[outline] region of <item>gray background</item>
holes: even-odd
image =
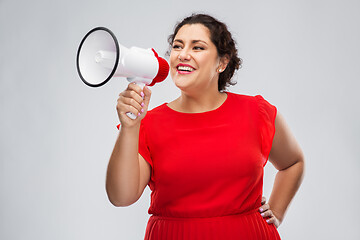
[[[143,239],[148,215],[150,189],[147,188],[139,201],[127,208],[115,208],[108,202],[104,186],[107,163],[117,135],[116,126],[118,122],[115,106],[118,94],[127,87],[126,79],[113,79],[104,87],[93,89],[83,84],[77,75],[75,64],[76,50],[83,36],[93,27],[105,26],[113,30],[123,46],[153,47],[163,56],[167,48],[167,38],[176,22],[193,12],[209,13],[227,23],[238,43],[240,57],[244,60],[243,68],[236,74],[237,85],[228,89],[233,92],[253,95],[260,94],[277,107],[284,116],[305,152],[307,167],[304,182],[292,203],[279,230],[283,239],[360,239],[358,208],[360,196],[359,129],[360,111],[357,105],[360,75],[360,1],[215,1],[137,1],[84,0],[78,1],[20,1],[0,0],[0,216],[0,239]],[[152,88],[151,108],[175,98],[179,93],[169,76],[166,81]],[[267,164],[264,182],[264,195],[269,197],[275,172],[272,166]]]

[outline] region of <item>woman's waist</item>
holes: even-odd
[[[154,215],[150,217],[148,222],[145,236],[145,240],[161,239],[174,240],[184,240],[182,239],[193,240],[203,239],[212,240],[227,239],[231,240],[236,239],[261,240],[276,240],[280,239],[278,232],[273,224],[269,225],[260,214],[257,208],[249,211],[233,214],[219,216],[199,217],[179,217]]]
[[[155,215],[155,214],[150,217],[150,219],[155,220],[160,220],[179,221],[214,221],[227,219],[240,218],[244,217],[249,215],[258,213],[260,215],[258,208],[254,209],[253,209],[236,213],[232,213],[220,215],[216,215],[212,216],[211,215],[207,216],[189,216],[185,217],[181,216],[161,215]]]

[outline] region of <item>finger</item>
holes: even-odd
[[[139,114],[140,112],[135,108],[133,106],[121,103],[119,104],[120,106],[119,105],[120,112],[118,112],[122,115],[123,115],[129,112],[133,113],[135,116],[139,116]]]
[[[267,219],[266,221],[268,224],[272,224],[275,223],[276,218],[274,216],[272,217]]]
[[[266,198],[263,196],[262,195],[261,205],[264,205],[266,202]]]
[[[120,97],[131,98],[135,100],[140,104],[144,101],[142,96],[137,91],[131,90],[126,90],[120,94]]]
[[[141,92],[143,92],[143,88],[141,87],[137,84],[133,82],[129,84],[127,90],[131,90],[137,92],[140,96],[142,95]]]
[[[144,92],[143,87],[142,87],[135,83],[132,83],[128,85],[128,90],[130,90],[137,93],[137,96],[138,94],[141,98],[143,102],[144,96]]]
[[[268,217],[270,218],[274,216],[271,210],[268,210],[263,212],[262,211],[261,216],[265,218]]]
[[[150,101],[152,91],[151,93],[151,91],[146,85],[143,90],[144,92],[144,103],[146,107],[148,106]]]
[[[279,226],[279,222],[275,216],[274,216],[270,218],[265,221],[269,224],[273,224],[277,227],[276,228]]]
[[[129,98],[121,96],[120,96],[118,100],[118,103],[123,103],[121,104],[129,105],[135,108],[140,112],[142,108],[141,104],[138,102],[133,98]]]
[[[269,210],[270,208],[268,204],[265,204],[263,205],[259,208],[260,213],[261,212],[263,212]]]

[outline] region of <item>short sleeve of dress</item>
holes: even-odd
[[[259,119],[259,128],[261,136],[261,149],[264,160],[264,167],[267,162],[270,152],[272,145],[273,140],[275,133],[275,120],[277,112],[277,108],[264,99],[261,95],[256,95],[255,98],[256,98],[258,103]]]
[[[143,122],[144,118],[141,122],[140,126],[139,141],[139,150],[138,148],[139,153],[151,166],[153,169],[153,164],[150,153],[148,142],[146,127],[146,124]]]

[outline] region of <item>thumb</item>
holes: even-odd
[[[151,95],[151,91],[146,85],[143,89],[144,95],[144,102],[145,106],[148,106],[150,101]]]

